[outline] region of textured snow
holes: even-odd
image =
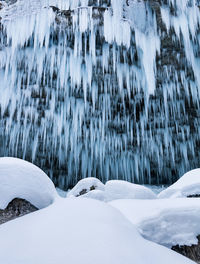
[[[183,264],[195,263],[188,259],[166,248],[146,240],[141,237],[136,229],[119,211],[105,203],[89,199],[59,198],[55,203],[48,207],[33,213],[9,222],[1,226],[0,231],[0,263],[9,264],[53,264],[57,263],[62,264],[66,263],[75,264],[79,263],[86,264],[112,264],[110,263],[120,264],[124,263],[129,264],[145,264],[149,263],[158,264],[168,264],[170,263]],[[147,255],[149,260],[147,263]]]
[[[106,200],[109,201],[119,199],[154,199],[157,197],[156,196],[151,190],[146,187],[141,185],[135,184],[120,180],[111,180],[105,183],[105,190]]]
[[[38,208],[43,208],[49,205],[54,201],[57,196],[56,190],[53,183],[45,173],[41,169],[29,162],[15,158],[5,157],[0,159],[0,209],[5,209],[10,201],[11,201],[15,198],[21,198],[26,200]]]
[[[67,197],[75,196],[79,196],[83,190],[84,191],[86,192],[86,193],[94,189],[104,191],[104,184],[99,180],[96,178],[90,177],[81,180],[75,185],[73,189],[72,189],[68,192]]]
[[[200,234],[200,206],[199,199],[195,198],[187,199],[189,198],[181,198],[179,199],[168,199],[146,200],[121,200],[113,201],[109,204],[111,205],[119,210],[135,225],[136,225],[141,234],[147,239],[165,246],[170,247],[177,244],[182,245],[190,245],[198,243],[196,236]]]
[[[158,198],[175,198],[186,197],[190,195],[200,195],[200,170],[199,168],[190,171],[184,174],[179,180],[169,187],[161,192],[158,196]]]

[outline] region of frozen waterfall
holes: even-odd
[[[198,167],[200,163],[200,105],[200,2],[193,0],[162,0],[158,1],[120,0],[19,0],[15,1],[0,1],[0,68],[0,156],[15,156],[32,161],[46,171],[59,187],[68,187],[82,178],[93,176],[102,180],[119,179],[142,183],[170,183],[190,169]]]

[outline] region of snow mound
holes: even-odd
[[[0,209],[5,209],[9,203],[15,198],[20,198],[26,200],[39,209],[43,208],[51,204],[54,200],[57,195],[54,185],[47,175],[38,167],[26,161],[16,158],[6,157],[2,157],[4,158],[0,158]]]
[[[74,187],[73,189],[68,192],[67,197],[77,197],[81,195],[85,194],[93,190],[99,190],[104,191],[104,184],[98,179],[93,177],[90,177],[83,179],[78,182]]]
[[[45,264],[66,263],[75,264],[80,263],[87,264],[109,264],[113,263],[118,264],[134,264],[145,264],[149,263],[158,264],[167,264],[171,263],[182,264],[190,264],[195,263],[188,259],[166,248],[146,240],[140,236],[135,227],[116,209],[102,202],[90,199],[65,199],[59,198],[51,206],[2,225],[0,229],[0,263],[8,264]],[[147,256],[150,261],[147,262]]]
[[[102,201],[106,201],[105,192],[100,190],[94,190],[90,191],[87,193],[79,197],[82,198],[82,197],[87,198],[94,199]]]
[[[106,200],[109,201],[119,199],[154,199],[157,197],[156,196],[151,190],[144,186],[120,180],[112,180],[105,183],[105,192]]]
[[[190,171],[183,175],[179,180],[169,187],[161,192],[160,193],[158,196],[158,198],[177,198],[186,197],[192,195],[200,195],[200,170],[199,168]]]
[[[143,237],[147,239],[170,248],[175,245],[188,245],[197,244],[198,240],[197,240],[196,236],[200,234],[200,206],[199,199],[191,198],[192,199],[182,198],[179,199],[167,199],[145,200],[119,200],[110,202],[110,206],[111,205],[116,208],[127,217],[129,221],[136,225]]]

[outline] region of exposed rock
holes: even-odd
[[[83,189],[79,192],[79,194],[75,196],[77,197],[85,194],[89,191],[86,189]],[[92,185],[89,190],[90,191],[95,190],[96,190],[97,186]]]
[[[197,238],[198,240],[198,244],[196,245],[187,246],[185,245],[180,246],[180,245],[173,246],[172,249],[173,250],[193,260],[197,263],[199,264],[200,262],[200,234]]]
[[[194,195],[188,195],[187,198],[200,198],[200,194],[196,194]]]
[[[23,199],[15,198],[17,199],[14,199],[10,202],[5,210],[0,210],[0,224],[2,224],[6,222],[14,219],[27,214],[35,211],[39,209],[37,208],[27,201]]]

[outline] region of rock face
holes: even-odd
[[[197,263],[199,264],[200,262],[200,236],[198,236],[197,239],[198,239],[198,243],[197,245],[185,246],[186,245],[181,246],[177,245],[172,247],[172,251],[173,250],[191,259]]]
[[[6,100],[0,101],[0,156],[16,156],[31,160],[50,175],[56,184],[62,188],[73,186],[80,179],[93,176],[105,181],[109,179],[121,179],[143,183],[171,183],[187,171],[198,166],[200,162],[200,154],[198,150],[200,145],[199,128],[200,121],[199,68],[200,46],[199,9],[195,2],[163,0],[158,1],[148,0],[144,1],[122,0],[103,1],[89,0],[88,4],[81,5],[81,1],[71,1],[71,6],[61,10],[51,1],[52,7],[42,9],[33,1],[30,9],[20,0],[20,9],[9,7],[1,21],[3,29],[0,39],[0,46],[4,47],[0,59],[0,74],[3,80],[1,98],[6,93]],[[32,27],[22,27],[20,23],[28,25],[27,16],[23,16],[24,12],[30,12]],[[45,26],[42,29],[38,27],[39,23]]]
[[[35,211],[38,210],[37,208],[27,201],[23,199],[19,199],[17,198],[10,202],[5,210],[0,210],[0,224],[2,224],[8,221],[12,220],[16,218],[27,214]]]

